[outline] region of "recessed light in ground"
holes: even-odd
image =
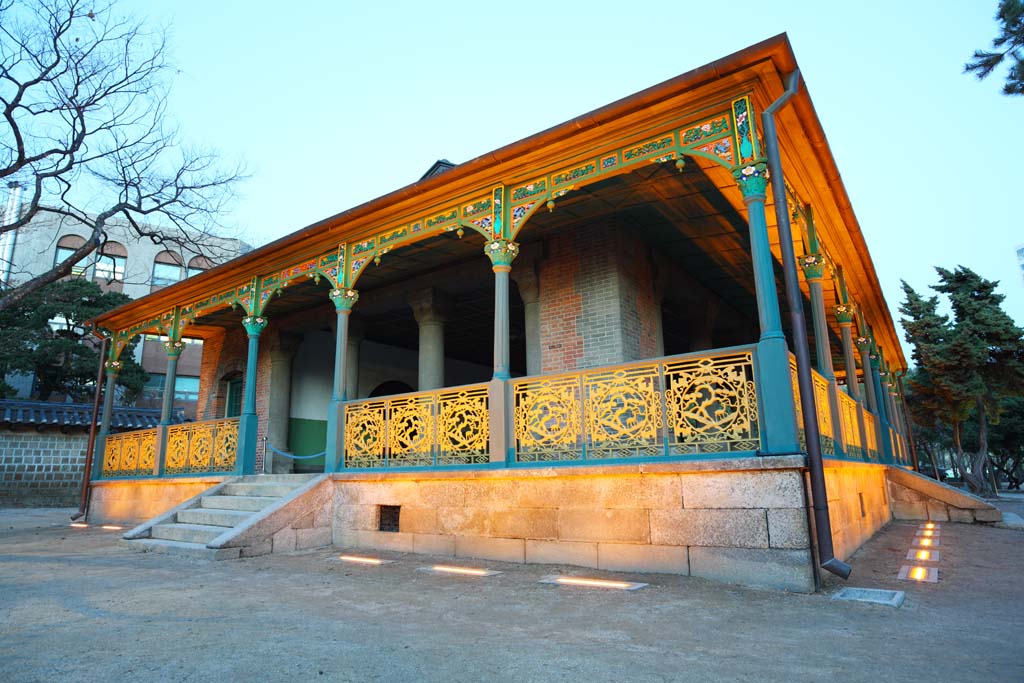
[[[940,541],[938,538],[916,537],[913,542],[914,546],[926,548],[932,548],[940,546]]]
[[[941,527],[937,524],[933,522],[928,522],[921,525],[920,528],[925,529],[936,529]]]
[[[446,565],[435,565],[428,567],[422,567],[417,570],[419,571],[438,574],[477,577],[486,577],[496,575],[501,573],[500,571],[481,568],[476,568]]]
[[[101,528],[105,530],[123,530],[123,526],[113,525],[102,525]]]
[[[941,531],[937,529],[924,529],[922,530],[918,530],[915,535],[919,537],[941,537]]]
[[[342,561],[347,563],[358,564],[373,566],[381,566],[379,565],[394,563],[395,561],[371,557],[350,555],[340,555],[339,558]]]
[[[904,591],[898,591],[874,589],[856,588],[844,588],[832,596],[832,600],[864,602],[892,607],[899,607],[903,604],[905,597]]]
[[[640,588],[648,586],[648,584],[644,583],[620,581],[567,576],[560,576],[555,575],[542,578],[539,582],[543,583],[554,584],[568,586],[623,590],[636,590]]]
[[[90,526],[86,523],[80,522],[74,522],[69,525],[69,526],[73,528],[87,528]]]
[[[898,575],[898,579],[920,582],[936,583],[938,580],[938,569],[934,567],[914,566],[903,565]]]
[[[941,560],[941,552],[936,550],[926,549],[912,549],[908,551],[906,558],[908,560],[937,562]]]

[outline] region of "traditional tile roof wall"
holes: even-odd
[[[67,403],[9,400],[0,400],[0,426],[33,426],[37,428],[54,427],[88,430],[93,407],[91,403]],[[112,431],[123,431],[156,427],[159,423],[160,409],[145,409],[129,407],[116,407],[113,412],[112,421]],[[172,417],[172,422],[182,422],[182,416],[177,414]]]

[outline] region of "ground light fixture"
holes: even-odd
[[[123,530],[123,526],[113,525],[102,525],[100,529],[115,531]]]
[[[921,562],[929,561],[932,562],[936,562],[941,561],[941,552],[936,550],[926,549],[910,549],[907,554],[906,559]]]
[[[499,571],[479,568],[445,565],[435,565],[428,567],[422,567],[417,571],[439,574],[478,577],[486,577],[496,575],[502,573]]]
[[[898,577],[899,579],[920,582],[936,583],[938,580],[938,569],[934,567],[904,565],[901,568]]]
[[[937,537],[941,536],[941,530],[925,529],[916,531],[916,536],[925,537]]]
[[[374,566],[378,566],[396,562],[393,560],[387,560],[373,557],[350,555],[340,555],[339,559],[344,562],[348,563]]]
[[[648,586],[648,584],[644,583],[620,581],[568,576],[549,576],[541,579],[540,583],[544,583],[569,586],[610,589],[621,590],[636,590]]]
[[[923,523],[922,528],[927,529],[934,529],[938,526],[934,523],[932,522],[928,522],[924,524]]]
[[[940,545],[940,541],[938,538],[916,537],[913,542],[914,547],[915,546],[927,548],[937,547]]]
[[[88,528],[89,524],[82,522],[74,522],[69,525],[69,526],[73,528]]]

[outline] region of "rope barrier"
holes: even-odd
[[[265,444],[266,448],[278,455],[294,460],[300,460],[316,458],[321,456],[325,456],[326,451],[322,451],[311,455],[299,456],[279,450],[268,444]]]

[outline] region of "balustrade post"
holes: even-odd
[[[759,404],[763,418],[761,429],[761,443],[764,454],[791,454],[801,452],[797,431],[796,414],[788,351],[783,331],[765,212],[765,201],[768,178],[766,163],[757,163],[733,171],[747,207],[755,288],[760,329],[760,339],[757,346],[757,380],[759,392]]]
[[[334,304],[336,313],[336,337],[332,391],[332,395],[327,417],[327,432],[324,469],[325,473],[333,472],[344,468],[344,403],[347,399],[346,392],[349,323],[352,310],[359,297],[357,290],[335,288],[328,294]]]
[[[832,416],[833,443],[836,456],[846,454],[847,445],[843,439],[842,424],[837,395],[838,389],[833,365],[828,326],[825,308],[822,283],[825,265],[823,258],[817,254],[811,254],[804,257],[801,262],[809,288],[818,370],[828,383],[828,391],[829,409]]]
[[[258,419],[256,412],[257,369],[259,346],[259,336],[269,323],[265,316],[248,316],[241,320],[248,337],[248,344],[246,370],[244,382],[243,409],[239,419],[236,468],[239,474],[255,474],[257,450]]]
[[[183,351],[184,345],[182,341],[171,338],[163,344],[167,355],[167,366],[162,394],[161,415],[157,430],[154,459],[154,475],[160,476],[164,473],[166,454],[168,427],[171,424],[178,362]]]
[[[495,300],[493,354],[493,376],[488,386],[490,449],[490,461],[504,463],[508,460],[510,427],[509,406],[510,352],[509,329],[509,280],[512,263],[520,251],[517,243],[508,240],[497,239],[485,244],[484,252],[491,261],[495,279]]]
[[[94,462],[97,458],[98,452],[99,466],[93,466],[91,476],[93,480],[100,479],[103,473],[103,464],[105,460],[106,442],[111,426],[113,406],[116,388],[116,380],[122,364],[119,360],[109,360],[105,362],[106,376],[99,432],[94,447]]]

